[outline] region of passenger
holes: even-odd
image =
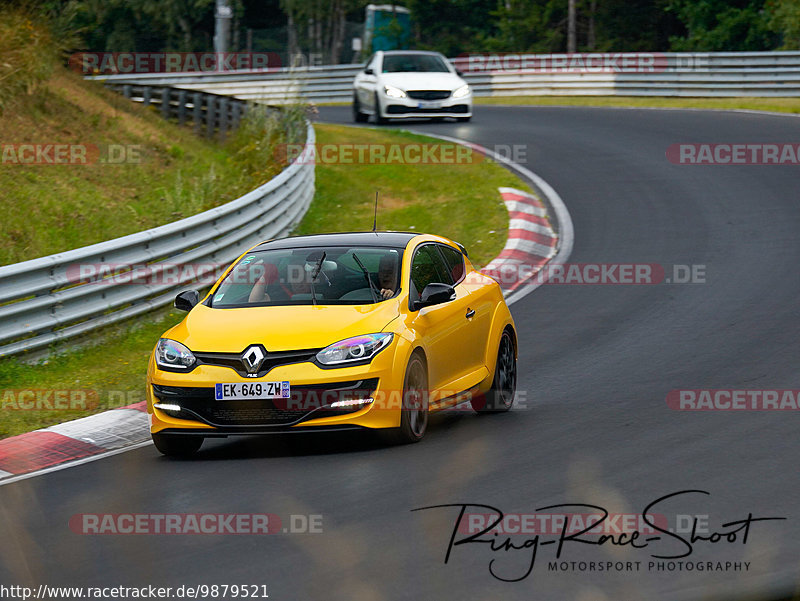
[[[397,291],[397,255],[393,253],[388,253],[381,257],[379,265],[378,276],[378,280],[380,289],[380,293],[383,299],[388,299],[395,295]]]

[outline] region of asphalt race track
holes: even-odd
[[[798,166],[688,166],[669,163],[664,152],[674,143],[800,142],[799,118],[729,112],[478,106],[472,124],[414,122],[400,126],[454,136],[487,146],[524,144],[528,167],[554,186],[569,208],[576,231],[571,263],[659,263],[672,275],[672,265],[705,265],[705,283],[641,285],[544,285],[512,306],[520,341],[519,407],[509,414],[485,417],[457,411],[436,418],[422,444],[387,448],[369,437],[323,435],[208,441],[194,461],[168,460],[148,447],[0,487],[0,582],[100,586],[133,585],[264,584],[272,600],[323,599],[327,600],[642,599],[737,599],[748,592],[791,591],[800,581],[800,495],[798,411],[680,412],[667,407],[666,394],[675,389],[797,389],[800,348],[800,215]],[[537,508],[564,503],[593,504],[614,512],[640,513],[652,500],[690,488],[709,491],[673,497],[652,510],[665,514],[708,515],[709,531],[730,532],[722,524],[752,517],[786,517],[785,521],[752,522],[747,542],[697,542],[688,562],[749,562],[749,571],[648,570],[651,555],[681,555],[686,546],[667,535],[643,549],[564,543],[561,561],[641,561],[640,571],[550,571],[556,545],[540,546],[531,575],[517,582],[500,582],[489,571],[510,579],[526,573],[531,550],[492,552],[486,544],[457,545],[443,564],[458,508],[411,511],[424,506],[467,503],[490,505],[509,513],[533,513]],[[322,514],[323,533],[264,536],[89,536],[72,533],[67,523],[75,513],[158,513]],[[323,121],[350,122],[349,107],[320,108]]]

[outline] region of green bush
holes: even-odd
[[[309,105],[296,102],[279,108],[270,107],[260,104],[251,104],[244,119],[232,136],[229,145],[233,155],[233,160],[246,172],[265,181],[276,175],[288,164],[285,144],[304,144],[306,133],[306,122],[309,112]]]

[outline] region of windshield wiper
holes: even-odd
[[[368,283],[375,303],[379,302],[380,294],[375,287],[372,281],[368,271],[360,260],[354,252],[352,255],[354,259],[361,269]]]
[[[316,302],[315,287],[314,285],[317,278],[318,277],[324,261],[326,257],[326,252],[323,253],[314,270],[311,280],[311,285],[312,305],[316,306]]]

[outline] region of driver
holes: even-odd
[[[249,295],[248,302],[252,303],[267,302],[271,302],[271,297],[267,289],[271,287],[279,286],[279,290],[286,296],[291,297],[291,293],[283,284],[280,280],[278,269],[273,263],[262,263],[264,272],[256,281]]]

